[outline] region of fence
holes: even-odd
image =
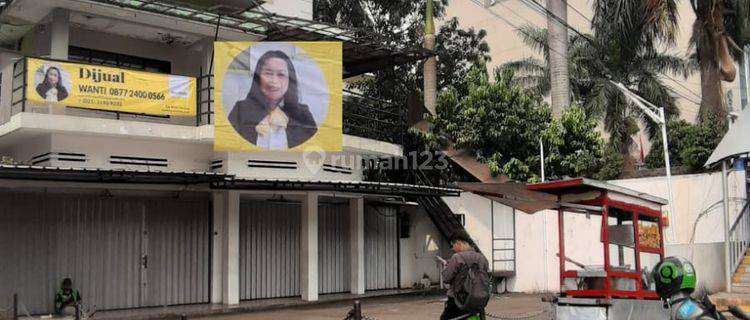
[[[745,256],[746,251],[750,245],[750,201],[744,205],[744,207],[731,226],[730,231],[729,247],[730,259],[730,264],[732,273],[736,272]]]

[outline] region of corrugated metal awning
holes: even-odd
[[[294,190],[317,191],[331,191],[357,193],[381,194],[407,196],[456,196],[460,195],[461,189],[409,184],[367,181],[311,180],[285,179],[256,179],[235,178],[211,183],[211,188],[219,189],[262,190]]]
[[[0,165],[0,179],[36,180],[41,181],[93,182],[102,183],[127,183],[150,184],[197,184],[223,180],[230,176],[223,174],[211,172],[165,171],[138,170],[132,169],[110,169],[88,168],[56,167],[17,165]]]
[[[166,171],[119,169],[52,167],[20,165],[0,165],[0,179],[30,180],[39,181],[54,181],[126,184],[207,184],[214,189],[263,190],[281,190],[328,191],[407,196],[459,196],[461,189],[409,184],[368,181],[307,180],[291,179],[258,179],[242,178],[232,175],[210,172]]]
[[[704,166],[709,167],[725,159],[741,155],[750,153],[750,125],[750,108],[745,108],[736,121],[732,125],[713,152],[707,161]]]

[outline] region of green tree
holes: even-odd
[[[694,134],[696,126],[681,119],[672,119],[668,122],[667,131],[669,146],[668,150],[670,159],[671,166],[675,167],[685,165],[681,155],[681,151],[686,148],[690,136]],[[645,166],[652,169],[664,167],[664,155],[661,135],[658,135],[654,140],[648,153],[644,160]]]
[[[320,21],[351,27],[361,28],[384,35],[392,42],[384,45],[396,45],[407,44],[421,47],[423,40],[425,1],[399,0],[313,0],[314,19]],[[489,47],[485,39],[487,33],[483,30],[461,29],[458,21],[454,18],[442,23],[436,35],[437,45],[435,51],[438,63],[438,90],[451,86],[462,91],[466,88],[462,82],[464,77],[473,64],[479,61],[489,61]],[[422,79],[421,62],[396,66],[391,70],[378,71],[354,85],[365,95],[384,100],[393,101],[397,107],[405,107],[408,99],[416,95],[421,96]],[[434,15],[436,19],[443,19],[448,0],[434,0]]]
[[[686,77],[691,71],[691,65],[684,59],[658,50],[659,46],[673,44],[677,26],[677,8],[674,0],[594,0],[593,4],[595,14],[592,23],[593,34],[575,34],[570,37],[569,54],[572,93],[574,97],[573,101],[581,104],[588,116],[601,121],[604,129],[609,135],[609,142],[624,157],[626,170],[633,170],[635,160],[629,151],[635,143],[631,136],[639,131],[639,122],[646,126],[651,139],[658,133],[658,126],[646,118],[644,114],[610,82],[621,82],[632,91],[658,106],[664,106],[669,117],[677,117],[679,113],[673,91],[660,78],[664,73]],[[503,67],[521,71],[522,83],[545,95],[549,88],[546,30],[525,25],[518,31],[526,43],[543,55],[544,60],[527,59],[510,63]]]
[[[455,88],[450,87],[442,92],[438,99],[437,116],[428,118],[434,124],[433,131],[422,135],[432,148],[439,149],[439,144],[453,141],[456,148],[471,152],[478,160],[487,164],[493,174],[503,174],[517,181],[538,181],[540,165],[539,139],[544,140],[546,174],[550,176],[578,176],[597,177],[605,166],[606,144],[596,129],[596,122],[588,118],[580,107],[572,107],[566,110],[559,121],[552,119],[550,108],[543,100],[542,96],[519,85],[512,70],[498,68],[494,82],[489,81],[484,65],[478,64],[472,68],[467,77],[468,95],[459,95]],[[607,177],[620,175],[614,170],[608,169]]]
[[[519,27],[517,33],[525,45],[535,50],[543,58],[529,57],[505,63],[499,67],[513,70],[518,80],[523,87],[545,96],[549,94],[551,89],[550,74],[548,63],[549,57],[547,29],[528,24]],[[584,101],[583,99],[591,90],[589,69],[585,64],[586,60],[585,54],[591,53],[587,47],[591,45],[589,40],[577,34],[573,34],[569,37],[568,54],[568,63],[570,78],[570,86],[572,97],[572,102],[581,105]]]
[[[688,166],[692,172],[700,172],[704,171],[704,165],[713,151],[721,140],[726,129],[726,123],[715,119],[706,119],[703,123],[693,124],[689,123],[683,120],[671,120],[668,125],[669,153],[671,166]],[[653,143],[645,160],[646,166],[650,168],[660,168],[664,167],[663,149],[661,138],[657,138]]]
[[[682,150],[680,155],[685,165],[689,166],[694,171],[703,171],[705,163],[721,140],[726,130],[726,122],[720,120],[709,116],[696,126],[695,133],[688,137],[688,140],[685,144],[685,148]]]

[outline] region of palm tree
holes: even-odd
[[[702,95],[699,118],[701,122],[713,119],[725,124],[727,112],[727,105],[723,95],[722,81],[732,82],[737,72],[733,61],[742,62],[744,54],[743,48],[750,44],[750,3],[746,0],[690,0],[696,14],[696,18],[691,39],[691,46],[696,49],[695,56],[701,71],[701,91]]]
[[[549,95],[551,91],[551,82],[550,71],[548,63],[549,59],[548,34],[547,29],[528,24],[520,26],[517,32],[524,44],[533,49],[544,58],[528,57],[520,60],[508,62],[500,66],[501,69],[507,68],[514,71],[515,78],[522,86],[539,94],[545,96]],[[585,60],[582,55],[586,46],[591,45],[588,41],[579,35],[575,34],[569,37],[568,52],[568,59],[569,77],[572,102],[580,105],[583,101],[582,99],[590,90],[588,68],[581,63]]]
[[[647,127],[650,137],[655,137],[659,129],[609,81],[621,82],[632,91],[657,105],[665,107],[668,116],[673,117],[679,114],[673,90],[662,82],[660,76],[664,74],[687,76],[692,68],[684,59],[656,50],[660,44],[669,45],[674,43],[677,19],[675,0],[597,0],[593,2],[595,15],[591,25],[595,34],[576,34],[569,38],[569,58],[573,101],[583,106],[588,115],[602,120],[604,129],[610,134],[610,142],[625,158],[625,171],[632,170],[635,159],[629,153],[634,144],[633,135],[639,131],[639,122]],[[526,26],[518,30],[523,40],[544,55],[544,61],[532,58],[512,62],[503,66],[516,70],[523,84],[545,95],[549,90],[549,70],[547,64],[545,29]]]

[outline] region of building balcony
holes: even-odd
[[[28,72],[24,58],[20,57],[13,65],[12,85],[1,89],[2,93],[11,97],[2,118],[4,124],[0,128],[0,134],[7,134],[20,129],[63,131],[82,134],[116,135],[121,133],[155,139],[163,139],[179,141],[211,142],[213,138],[214,110],[214,88],[212,75],[204,75],[197,77],[196,93],[196,116],[168,116],[84,108],[69,106],[62,107],[29,101],[26,96]],[[403,108],[390,102],[371,98],[345,89],[343,96],[343,125],[344,141],[360,145],[360,149],[371,140],[397,145],[401,144],[403,135],[406,130],[403,112]]]

